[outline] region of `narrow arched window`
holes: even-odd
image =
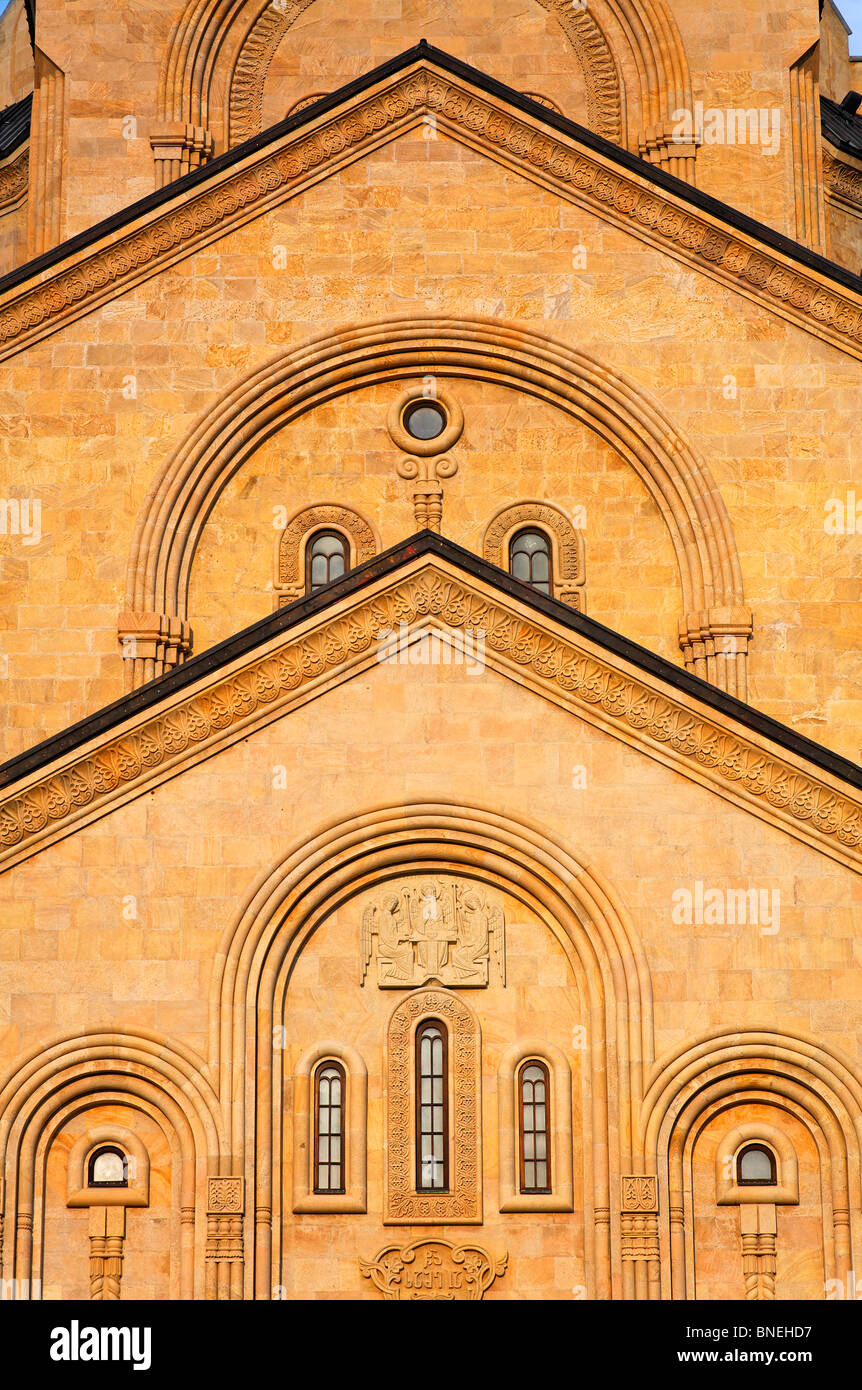
[[[447,1033],[444,1025],[435,1019],[421,1023],[416,1034],[416,1191],[448,1192],[448,1056]]]
[[[343,1193],[345,1189],[344,1140],[345,1074],[341,1063],[326,1061],[316,1069],[314,1082],[315,1116],[314,1193]]]
[[[345,537],[334,531],[322,530],[315,533],[309,540],[306,547],[306,593],[313,593],[330,582],[342,576],[348,567],[348,549]]]
[[[544,532],[531,529],[525,529],[518,532],[512,539],[510,545],[510,573],[516,579],[547,595],[552,595],[550,540]]]
[[[520,1193],[547,1193],[551,1191],[549,1090],[549,1075],[547,1065],[537,1060],[529,1060],[523,1064],[518,1073],[520,1164]]]
[[[87,1172],[89,1187],[128,1187],[126,1154],[120,1148],[113,1146],[102,1146],[93,1152],[89,1159]]]
[[[777,1181],[775,1156],[771,1150],[762,1144],[753,1143],[745,1146],[738,1155],[736,1162],[737,1186],[775,1186]]]

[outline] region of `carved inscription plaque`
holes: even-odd
[[[497,1277],[502,1277],[507,1267],[508,1254],[496,1259],[482,1248],[472,1245],[456,1246],[442,1239],[420,1239],[403,1246],[390,1245],[384,1248],[374,1260],[359,1259],[362,1276],[369,1278],[387,1301],[480,1301]]]
[[[491,962],[501,982],[505,985],[505,926],[502,908],[491,900],[481,887],[472,882],[436,877],[407,879],[387,886],[364,908],[361,921],[361,957],[360,984],[364,982],[376,950],[378,986],[382,988],[416,988],[432,981],[452,987],[487,987]]]

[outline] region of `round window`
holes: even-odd
[[[447,415],[443,408],[435,401],[424,399],[409,402],[403,414],[403,425],[409,435],[418,440],[426,441],[435,439],[443,432],[447,424]]]

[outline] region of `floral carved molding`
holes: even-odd
[[[438,124],[478,148],[661,250],[696,267],[855,356],[862,356],[862,296],[842,291],[813,272],[681,201],[544,125],[540,117],[524,114],[441,72],[427,59],[365,96],[355,97],[324,117],[309,132],[300,129],[206,184],[200,191],[189,190],[164,211],[154,210],[127,232],[114,235],[75,262],[71,256],[39,284],[29,281],[9,292],[0,308],[0,353],[6,355],[146,278],[305,188],[327,164],[337,166],[409,128],[426,113],[433,113]]]
[[[823,164],[827,192],[858,215],[862,215],[862,170],[836,159],[828,153],[824,151]]]
[[[540,623],[500,597],[475,586],[429,559],[416,570],[295,638],[286,633],[283,646],[248,662],[245,667],[177,699],[173,707],[149,714],[100,746],[46,772],[0,802],[0,860],[18,860],[55,835],[68,833],[70,821],[105,811],[177,770],[178,763],[212,751],[230,735],[241,737],[258,724],[285,711],[303,688],[378,652],[381,632],[397,630],[399,624],[431,619],[455,629],[484,630],[486,658],[518,671],[520,678],[655,757],[827,853],[857,868],[862,861],[862,804],[736,728],[723,726],[711,710],[707,713],[619,668],[611,659],[568,631],[563,636],[549,619]]]
[[[15,159],[0,169],[0,214],[10,210],[19,203],[28,191],[29,181],[29,144]]]

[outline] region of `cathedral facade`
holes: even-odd
[[[862,1255],[862,957],[862,545],[858,415],[862,343],[862,68],[832,0],[703,6],[684,0],[168,0],[73,9],[57,0],[12,0],[0,18],[0,906],[0,1277],[4,1296],[50,1300],[816,1300],[853,1297]]]

